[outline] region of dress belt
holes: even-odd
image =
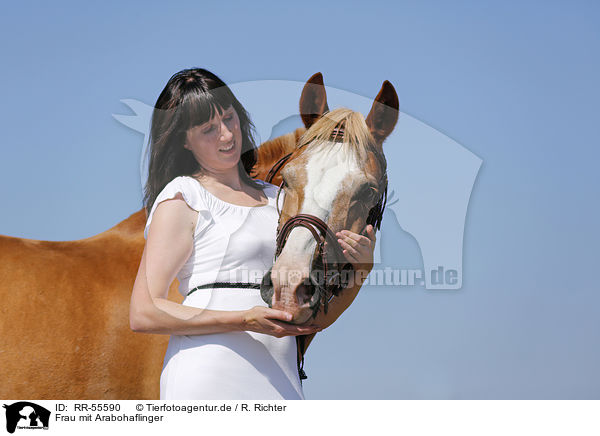
[[[222,288],[235,288],[256,289],[260,289],[261,284],[257,283],[235,282],[216,282],[197,286],[188,292],[187,296],[191,295],[191,294],[197,290],[203,289]]]

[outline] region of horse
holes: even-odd
[[[398,97],[391,83],[385,81],[366,119],[359,113],[342,108],[329,112],[326,94],[321,77],[314,77],[309,80],[301,98],[301,115],[307,131],[299,138],[298,145],[272,167],[266,181],[274,181],[277,172],[281,190],[285,191],[277,233],[276,260],[270,271],[262,278],[261,293],[264,301],[271,307],[293,313],[292,323],[302,324],[315,317],[323,327],[330,326],[352,301],[362,284],[350,282],[355,278],[353,267],[344,257],[335,233],[343,229],[363,234],[368,223],[379,229],[387,195],[387,166],[382,145],[394,128],[398,119]],[[298,353],[299,365],[303,360],[303,356],[314,335],[298,337]],[[351,285],[356,285],[354,294],[346,297],[346,302],[339,302],[339,295]],[[338,307],[334,314],[326,318],[328,306],[334,297]],[[363,280],[369,271],[363,269]],[[305,100],[312,102],[312,106],[305,104]],[[371,268],[367,264],[358,268]]]
[[[3,379],[0,389],[0,398],[61,399],[155,399],[159,397],[159,379],[169,335],[138,334],[131,331],[128,317],[130,297],[145,242],[143,233],[147,212],[142,208],[107,231],[88,238],[72,241],[41,241],[0,235],[0,297],[4,303],[0,311],[0,369]],[[305,127],[262,144],[258,149],[258,160],[253,172],[254,177],[264,179],[270,167],[285,154],[295,149],[306,130],[328,110],[321,73],[317,73],[307,82],[300,100],[300,111]],[[169,299],[182,302],[176,279],[169,288]],[[279,170],[272,181],[277,184],[281,177]],[[292,213],[288,201],[283,213]]]

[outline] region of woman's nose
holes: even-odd
[[[233,138],[233,134],[232,130],[229,129],[226,124],[222,119],[221,121],[221,125],[220,129],[221,137],[222,142],[230,142]]]

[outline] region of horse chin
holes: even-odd
[[[287,307],[284,305],[275,304],[273,307],[274,309],[283,310],[292,314],[293,318],[290,322],[292,324],[296,324],[298,325],[307,323],[311,319],[313,315],[313,309],[307,306],[293,308]]]
[[[303,308],[298,311],[294,316],[291,322],[294,324],[302,324],[306,323],[310,320],[313,315],[313,310],[310,308]]]
[[[275,309],[282,310],[292,314],[292,319],[290,322],[294,324],[303,324],[309,321],[314,316],[315,298],[315,290],[312,286],[300,285],[293,293],[286,290],[290,293],[284,292],[279,294],[278,297],[272,300],[272,307]]]

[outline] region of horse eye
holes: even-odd
[[[375,197],[377,193],[376,188],[371,185],[366,184],[368,185],[364,185],[356,192],[355,197],[360,200],[368,202],[369,201]]]

